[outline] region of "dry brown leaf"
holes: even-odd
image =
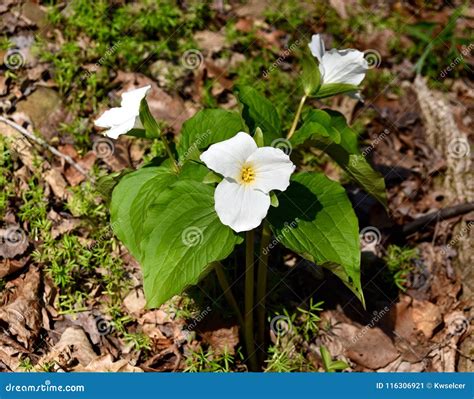
[[[360,333],[358,338],[347,350],[347,354],[350,359],[367,368],[375,370],[385,366],[399,357],[399,354],[389,337],[379,328],[368,328],[364,333]]]
[[[442,321],[441,313],[438,307],[432,303],[428,301],[423,301],[413,300],[413,305],[412,316],[415,326],[418,330],[422,331],[424,335],[428,338],[432,336],[435,329]]]
[[[3,278],[15,272],[16,272],[24,267],[28,260],[28,258],[24,258],[20,260],[8,259],[4,259],[0,260],[0,278]]]
[[[12,225],[4,229],[0,229],[0,256],[7,259],[11,259],[19,255],[21,255],[25,252],[29,245],[28,237],[27,236],[23,229],[16,225]]]
[[[114,362],[112,356],[109,354],[104,356],[99,357],[93,360],[85,367],[81,365],[74,368],[74,371],[83,372],[143,372],[143,370],[130,364],[124,359],[120,359]]]
[[[44,177],[45,181],[49,184],[55,196],[59,199],[64,199],[69,198],[70,194],[67,190],[67,184],[62,175],[57,169],[53,168],[44,173]]]
[[[40,359],[35,367],[36,370],[41,370],[42,366],[53,361],[67,371],[71,365],[79,362],[79,364],[85,366],[91,363],[97,356],[92,347],[83,329],[79,327],[68,327],[63,333],[58,343],[44,356]]]
[[[225,35],[220,32],[214,32],[207,30],[203,31],[195,32],[194,38],[197,43],[199,48],[205,51],[210,55],[217,53],[222,50],[226,42]]]
[[[202,334],[203,340],[213,347],[215,354],[221,354],[225,352],[232,354],[236,353],[235,352],[235,347],[239,342],[239,335],[237,326],[233,326],[229,328],[222,328],[215,330],[206,332]]]
[[[6,303],[0,310],[0,319],[5,325],[4,332],[14,338],[21,344],[28,349],[32,347],[39,333],[41,326],[41,316],[39,298],[40,274],[38,268],[31,266],[28,272],[7,283],[5,290],[6,294],[4,298]]]
[[[145,308],[146,304],[146,300],[142,289],[137,289],[131,291],[124,299],[123,303],[125,307],[129,313],[137,315],[141,313]]]

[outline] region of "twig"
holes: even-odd
[[[402,228],[402,233],[405,235],[409,235],[426,226],[434,222],[443,220],[447,219],[468,213],[474,210],[474,202],[470,202],[442,209],[428,214],[420,217],[406,224]]]
[[[82,174],[88,178],[91,179],[88,173],[82,166],[77,163],[69,156],[62,153],[42,139],[36,136],[21,126],[14,122],[1,116],[0,117],[0,121],[5,123],[13,128],[28,138],[41,146],[47,149],[52,153],[57,156],[63,159],[69,164]]]

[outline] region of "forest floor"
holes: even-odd
[[[472,237],[474,194],[470,144],[474,130],[474,37],[474,10],[457,1],[411,2],[311,1],[189,2],[86,1],[54,2],[4,0],[0,6],[0,187],[0,371],[246,371],[245,356],[239,336],[239,325],[228,308],[214,275],[157,309],[146,309],[140,267],[113,235],[100,177],[140,165],[165,151],[159,143],[123,137],[116,141],[105,139],[92,123],[103,111],[118,102],[121,92],[150,83],[149,108],[170,136],[177,135],[183,122],[202,107],[238,108],[232,89],[237,84],[250,84],[267,94],[281,113],[292,115],[297,106],[295,54],[317,33],[323,33],[330,47],[364,49],[372,64],[363,86],[364,103],[345,96],[310,103],[316,107],[329,106],[342,112],[359,134],[363,153],[386,179],[389,212],[348,181],[343,172],[323,154],[309,147],[303,160],[303,170],[324,170],[330,177],[343,180],[360,220],[363,288],[367,304],[366,310],[335,276],[289,252],[278,250],[270,256],[268,311],[269,331],[265,371],[474,371]],[[235,267],[228,272],[240,275]],[[239,281],[234,290],[243,290]]]

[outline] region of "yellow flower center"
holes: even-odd
[[[241,181],[246,184],[253,182],[255,179],[255,173],[254,169],[250,166],[243,166],[242,170],[241,171]]]

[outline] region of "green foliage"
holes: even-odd
[[[466,65],[464,57],[457,48],[463,45],[468,46],[472,44],[473,35],[472,31],[464,37],[460,37],[456,35],[456,28],[458,20],[463,14],[467,6],[463,5],[454,9],[447,23],[439,33],[439,23],[435,22],[423,21],[404,27],[404,32],[412,37],[416,42],[415,46],[412,50],[413,55],[416,55],[416,61],[415,68],[416,72],[420,74],[425,73],[435,78],[439,78],[440,65],[448,64],[446,60],[454,61],[459,60],[458,64],[462,67]]]
[[[143,244],[142,266],[144,271],[144,286],[148,305],[152,307],[159,306],[174,295],[178,294],[187,286],[196,284],[205,273],[209,264],[226,258],[230,255],[239,239],[229,227],[222,225],[214,209],[214,187],[190,180],[181,180],[171,186],[153,203],[144,225],[142,238]]]
[[[244,126],[240,115],[237,113],[220,109],[206,109],[198,112],[191,118],[184,123],[181,131],[180,140],[177,146],[177,150],[182,163],[187,160],[199,159],[200,150],[207,148],[210,145],[230,138],[240,131],[244,131]]]
[[[390,245],[387,249],[387,253],[384,258],[390,279],[400,290],[405,291],[408,275],[415,269],[414,263],[419,257],[418,252],[416,248],[404,248],[394,245]]]
[[[356,133],[348,126],[343,115],[335,111],[310,110],[304,117],[304,123],[291,139],[291,143],[295,147],[307,142],[325,152],[343,168],[353,180],[385,206],[386,206],[386,199],[385,184],[382,176],[372,168],[358,148],[357,137]]]
[[[271,208],[268,217],[272,231],[282,244],[307,259],[330,270],[340,278],[356,295],[364,303],[360,280],[360,258],[358,222],[349,200],[343,188],[339,183],[332,181],[322,174],[314,173],[301,173],[292,176],[292,181],[289,188],[279,196],[279,208]]]
[[[0,187],[2,188],[0,192],[0,217],[4,218],[3,217],[8,207],[10,197],[12,197],[14,192],[14,185],[12,182],[12,174],[13,162],[9,148],[11,144],[3,135],[0,135]]]
[[[257,127],[261,128],[264,138],[265,145],[269,145],[275,140],[282,137],[280,116],[272,103],[255,89],[249,86],[239,86],[237,89],[237,96],[243,108],[242,111],[242,116],[248,126],[250,133],[254,133]]]
[[[112,225],[117,235],[127,246],[131,252],[141,263],[144,273],[144,285],[148,306],[156,307],[180,292],[189,285],[196,284],[206,271],[209,263],[226,258],[240,239],[228,227],[221,224],[214,209],[214,187],[201,183],[207,173],[207,169],[189,163],[184,166],[178,176],[164,166],[144,168],[124,177],[114,190],[111,206]]]
[[[216,354],[210,347],[206,351],[200,345],[197,350],[192,351],[187,355],[186,360],[185,372],[231,372],[236,362],[235,355],[233,355],[225,348],[224,352],[220,354]]]
[[[329,352],[325,346],[321,345],[320,348],[321,357],[323,362],[323,366],[326,372],[330,372],[341,371],[349,367],[348,364],[343,361],[338,360],[334,361],[333,361]]]
[[[318,335],[320,318],[318,313],[322,311],[323,302],[314,303],[311,297],[307,307],[298,307],[296,312],[290,314],[285,308],[281,316],[289,326],[280,333],[276,334],[276,342],[268,348],[269,357],[266,361],[266,366],[265,371],[274,372],[316,371],[314,366],[306,356],[307,347],[304,347]]]
[[[304,51],[302,57],[301,64],[302,62],[302,69],[301,78],[305,95],[309,96],[319,91],[321,82],[321,78],[319,68],[317,63],[312,55],[308,51]]]

